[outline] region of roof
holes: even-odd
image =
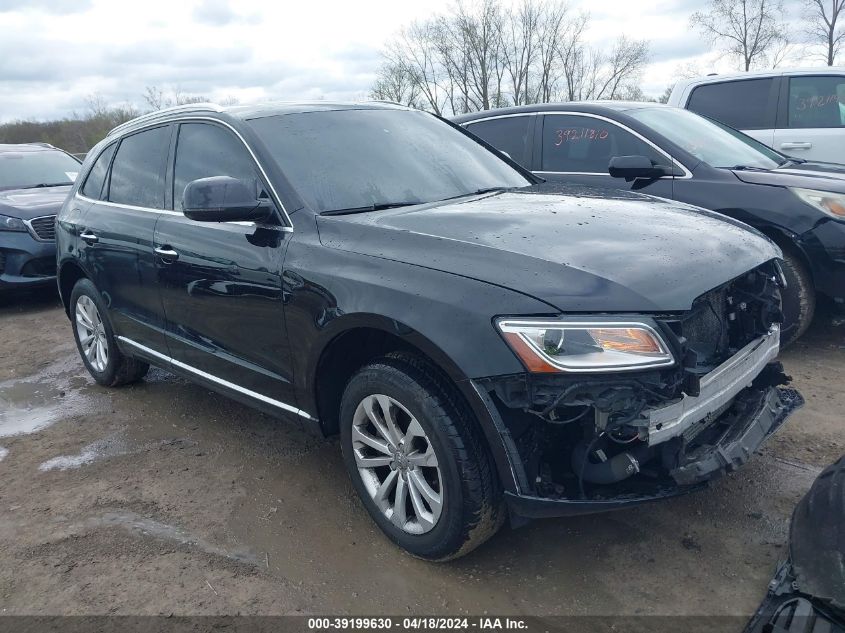
[[[669,106],[654,102],[641,102],[602,100],[600,101],[580,101],[545,103],[488,110],[455,116],[451,119],[457,123],[461,123],[477,119],[516,114],[553,111],[558,112],[565,112],[574,111],[598,114],[605,113],[609,111],[620,112],[644,108],[664,108]]]
[[[47,143],[34,142],[36,143],[12,144],[0,144],[0,153],[8,152],[25,153],[51,150],[55,150],[55,147]]]
[[[410,108],[393,103],[376,101],[355,103],[356,102],[336,102],[316,101],[314,102],[277,102],[249,105],[222,106],[212,103],[199,103],[182,105],[164,109],[145,114],[119,125],[111,130],[108,136],[123,132],[145,124],[161,120],[166,120],[176,115],[205,114],[227,114],[244,120],[248,119],[279,115],[309,112],[328,111],[355,109],[393,109],[410,110]]]
[[[676,85],[690,85],[698,83],[716,83],[722,81],[728,81],[741,79],[775,77],[785,75],[845,75],[845,66],[824,66],[822,67],[808,67],[780,68],[764,70],[740,72],[732,72],[723,74],[717,73],[712,73],[702,76],[679,80]]]

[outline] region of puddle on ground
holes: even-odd
[[[84,388],[87,384],[84,378],[79,378],[80,368],[64,359],[46,367],[35,376],[22,379],[12,379],[0,383],[0,438],[34,433],[43,429],[64,418],[81,413],[91,408],[90,397]]]
[[[2,461],[8,454],[9,450],[3,447],[0,447],[0,461]]]
[[[120,432],[94,442],[83,448],[79,454],[58,456],[42,463],[39,467],[39,471],[66,470],[90,464],[99,459],[105,459],[128,454],[139,449],[133,450]]]
[[[247,548],[237,548],[230,551],[210,543],[191,534],[182,528],[166,524],[137,514],[133,512],[111,512],[99,517],[91,517],[85,521],[85,526],[89,528],[108,527],[120,527],[136,535],[168,540],[194,547],[212,555],[224,557],[252,565],[262,565],[266,563]]]

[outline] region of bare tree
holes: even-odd
[[[585,41],[590,16],[582,12],[574,13],[565,0],[521,0],[504,7],[498,0],[459,0],[449,12],[409,25],[387,47],[384,63],[371,90],[371,96],[415,104],[438,113],[462,113],[510,105],[519,105],[561,99],[615,99],[638,94],[636,84],[648,58],[648,42],[619,37],[608,50],[588,46]]]
[[[176,105],[182,105],[194,103],[201,103],[209,101],[209,98],[205,96],[187,94],[183,92],[180,86],[167,88],[163,88],[156,86],[147,86],[142,96],[143,99],[152,110],[158,110]]]
[[[727,54],[738,59],[747,72],[756,63],[764,62],[774,48],[788,39],[786,28],[783,21],[783,6],[781,0],[710,0],[707,11],[693,13],[689,23],[714,43],[723,43]]]
[[[412,107],[419,107],[420,88],[415,78],[404,65],[393,62],[385,62],[379,71],[379,75],[372,88],[369,97],[374,100],[388,101]]]
[[[839,19],[845,7],[845,0],[804,0],[804,18],[806,26],[806,32],[807,42],[812,45],[824,45],[824,58],[828,66],[833,66],[845,40],[845,32]]]

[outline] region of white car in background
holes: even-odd
[[[791,156],[817,162],[845,163],[845,67],[822,67],[799,69],[783,69],[727,75],[712,74],[708,76],[678,81],[671,94],[667,104],[690,110],[738,129],[777,150]]]

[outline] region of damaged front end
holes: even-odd
[[[502,421],[519,489],[507,495],[513,517],[559,516],[608,510],[691,491],[720,475],[740,467],[803,401],[778,362],[781,273],[774,260],[699,297],[687,313],[668,315],[603,316],[555,321],[499,320],[504,337],[527,366],[529,374],[476,381],[476,387]]]

